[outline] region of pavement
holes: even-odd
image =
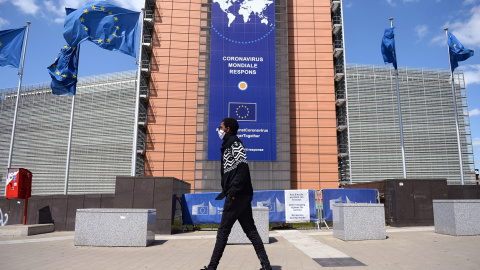
[[[274,270],[329,269],[470,269],[480,269],[480,236],[453,236],[434,233],[434,226],[425,227],[386,228],[387,240],[344,241],[333,237],[333,230],[270,230],[270,244],[264,245]],[[96,247],[74,246],[74,232],[56,232],[30,236],[0,236],[0,269],[6,270],[15,269],[189,269],[199,269],[208,264],[214,246],[216,231],[196,231],[169,235],[156,235],[155,242],[147,247]],[[259,269],[260,265],[252,245],[227,245],[218,269]]]

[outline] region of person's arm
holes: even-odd
[[[232,181],[231,187],[228,191],[228,195],[230,195],[234,200],[237,195],[239,191],[243,188],[247,174],[249,170],[246,155],[246,150],[241,142],[236,142],[232,144],[231,148],[235,166],[237,167],[235,175]]]

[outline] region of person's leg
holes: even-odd
[[[226,245],[228,240],[228,237],[235,222],[238,218],[239,214],[243,211],[242,207],[239,208],[238,204],[228,196],[225,200],[224,207],[223,211],[220,225],[217,232],[216,242],[210,262],[207,269],[216,269],[223,254]]]
[[[248,204],[244,211],[239,215],[238,220],[243,230],[253,245],[256,253],[261,263],[263,269],[271,269],[270,262],[267,255],[261,238],[254,223],[253,215],[252,211],[251,202],[251,196],[247,203]]]

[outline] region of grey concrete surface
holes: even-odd
[[[386,228],[387,240],[344,241],[333,237],[333,230],[284,230],[270,231],[270,243],[265,248],[275,270],[330,269],[477,269],[480,264],[478,253],[480,246],[480,236],[454,236],[435,233],[433,225],[428,227]],[[96,247],[74,246],[74,232],[57,232],[25,237],[14,237],[0,236],[0,253],[1,269],[172,269],[199,269],[208,263],[215,241],[215,231],[202,231],[168,235],[157,235],[154,243],[147,247]],[[253,249],[253,245],[227,245],[224,255],[218,269],[259,269],[260,265]]]

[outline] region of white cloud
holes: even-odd
[[[35,15],[39,9],[39,5],[38,7],[35,3],[35,0],[23,0],[19,1],[15,0],[11,0],[12,4],[18,7],[23,13]]]
[[[114,0],[115,4],[121,7],[132,10],[139,11],[144,7],[144,0]]]
[[[419,2],[419,0],[403,0],[404,3],[413,2]]]
[[[478,29],[480,29],[480,5],[475,7],[471,8],[470,13],[470,17],[465,21],[456,21],[451,23],[449,22],[446,23],[446,27],[448,27],[450,32],[454,33],[458,40],[466,47],[480,47],[480,35],[478,35]]]
[[[64,9],[55,4],[54,1],[43,1],[43,4],[46,12],[51,13],[55,13],[56,15],[63,16],[64,12]]]
[[[440,46],[447,46],[446,40],[446,36],[445,33],[437,35],[431,39],[429,43],[433,45]],[[447,54],[447,51],[445,51],[445,54]]]
[[[43,6],[45,7],[45,11],[52,16],[47,15],[46,17],[51,19],[53,22],[63,24],[65,17],[65,8],[70,8],[77,9],[92,1],[93,0],[43,0]],[[144,7],[144,0],[114,0],[110,2],[110,3],[118,6],[124,8],[132,10],[139,11]]]
[[[468,5],[473,4],[477,2],[477,0],[464,0],[462,4],[462,5],[466,6],[464,5]]]
[[[10,22],[0,17],[0,30],[4,25],[8,25],[9,23]]]
[[[480,64],[475,64],[477,65],[466,65],[461,68],[464,70],[465,83],[468,85],[466,86],[473,84],[480,84]]]
[[[472,142],[472,143],[474,147],[476,146],[480,146],[480,138],[474,138]]]
[[[419,25],[415,27],[416,35],[421,39],[426,36],[426,35],[428,32],[428,26],[426,25]]]
[[[346,8],[351,8],[353,5],[353,3],[351,2],[343,6]]]
[[[469,112],[469,116],[472,117],[470,116],[475,116],[480,115],[480,110],[477,108],[474,109]]]
[[[396,4],[392,1],[394,0],[386,0],[386,2],[392,6],[396,6]]]

